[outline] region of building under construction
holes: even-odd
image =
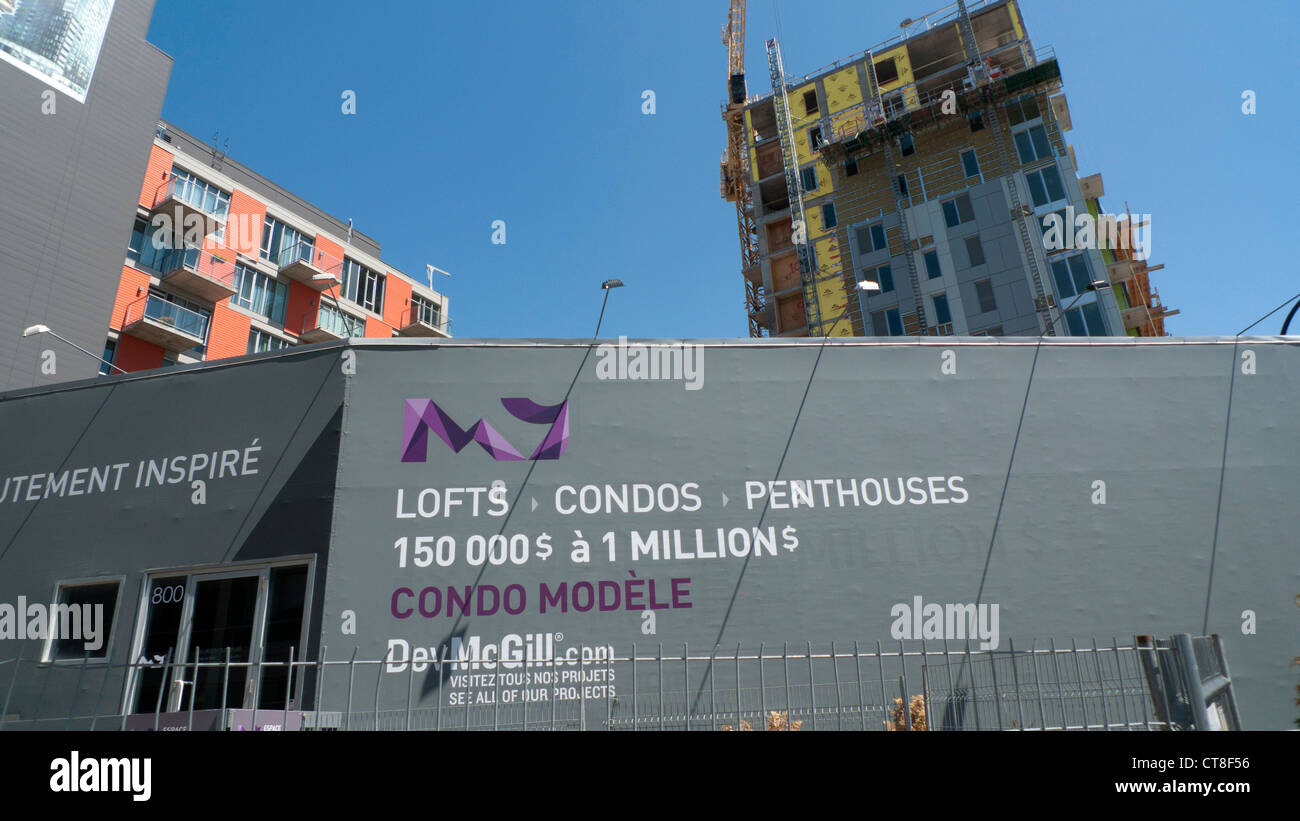
[[[772,92],[749,97],[744,69],[745,2],[733,0],[723,40],[729,47],[728,145],[722,161],[722,196],[736,203],[751,336],[1048,335],[1165,336],[1164,318],[1178,312],[1164,308],[1150,282],[1148,224],[1141,218],[1105,214],[1101,174],[1079,178],[1075,153],[1064,137],[1072,127],[1059,66],[1051,50],[1033,47],[1016,0],[961,1],[903,25],[899,36],[797,79],[786,75],[777,40],[766,41]]]

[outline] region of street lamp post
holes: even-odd
[[[605,292],[600,314],[593,339],[598,338],[601,325],[603,321],[603,317],[610,293],[612,289],[624,287],[624,283],[618,279],[608,279],[602,283],[601,287]]]
[[[38,324],[26,328],[23,333],[24,338],[36,335],[47,334],[61,341],[116,370],[120,373],[127,373],[127,371],[100,357],[52,331],[47,325],[42,324]]]

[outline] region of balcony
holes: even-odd
[[[207,316],[168,301],[150,293],[145,299],[137,301],[128,306],[122,328],[122,332],[174,352],[186,351],[205,343],[209,320]]]
[[[419,337],[450,338],[450,319],[443,317],[435,311],[431,316],[424,312],[417,312],[409,318],[411,320],[398,330],[402,336],[413,337]]]
[[[312,243],[298,242],[281,250],[276,261],[280,273],[311,288],[320,293],[341,283],[343,260],[325,252],[316,249]],[[322,275],[329,275],[332,279],[315,279]]]
[[[228,218],[229,201],[221,202],[212,188],[204,188],[183,177],[170,176],[156,192],[154,204],[150,212],[151,219],[161,214],[167,216],[172,235],[172,245],[179,247],[191,242],[198,242],[204,237],[223,230]],[[202,229],[197,237],[195,228]]]
[[[163,282],[172,288],[205,302],[215,303],[233,296],[237,291],[235,279],[236,271],[234,263],[223,258],[197,248],[174,249],[164,255],[159,263]]]
[[[365,333],[365,323],[363,319],[339,312],[330,306],[323,306],[314,315],[310,314],[304,315],[298,335],[301,344],[340,340],[349,337],[363,337]]]

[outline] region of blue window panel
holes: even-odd
[[[1106,329],[1100,307],[1097,303],[1090,303],[1081,307],[1082,314],[1090,336],[1106,336]]]
[[[881,289],[881,293],[886,293],[894,290],[894,281],[892,275],[892,268],[887,265],[876,270],[876,280],[879,284]]]
[[[888,328],[891,336],[903,336],[903,328],[899,312],[897,308],[892,308],[885,311]]]
[[[1085,323],[1082,318],[1080,310],[1076,308],[1067,312],[1065,316],[1070,335],[1077,336],[1086,336],[1087,334]]]
[[[873,251],[886,250],[887,244],[883,224],[871,225],[870,233]]]
[[[941,268],[937,252],[933,251],[929,251],[924,254],[924,260],[928,278],[933,279],[941,276]]]
[[[933,297],[933,301],[937,323],[941,325],[951,323],[952,319],[946,294],[938,294]]]

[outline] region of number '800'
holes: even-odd
[[[151,597],[151,602],[155,604],[162,603],[177,603],[182,600],[184,593],[184,585],[172,585],[170,586],[158,586],[153,589]]]

